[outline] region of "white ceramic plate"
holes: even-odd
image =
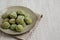
[[[33,22],[32,23],[31,25],[26,26],[23,32],[18,32],[12,31],[8,29],[2,29],[0,26],[0,30],[5,33],[7,34],[14,35],[19,35],[27,32],[31,30],[34,26],[37,20],[37,17],[33,11],[32,11],[28,8],[21,6],[12,6],[10,7],[9,7],[3,10],[0,16],[0,25],[2,22],[1,15],[6,12],[11,13],[9,12],[20,10],[22,10],[31,17]]]

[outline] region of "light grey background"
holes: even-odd
[[[18,5],[27,7],[31,9],[35,12],[41,14],[43,14],[44,15],[38,26],[36,28],[30,39],[31,40],[60,40],[60,0],[0,0],[0,11],[7,7],[17,5],[18,7]],[[13,38],[0,32],[0,40],[17,40]],[[1,14],[1,13],[0,12],[0,14]]]

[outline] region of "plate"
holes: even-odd
[[[18,32],[12,31],[8,29],[3,29],[0,27],[0,30],[5,33],[11,35],[19,35],[29,32],[34,26],[37,20],[37,17],[34,12],[30,9],[26,7],[22,6],[10,6],[12,7],[8,7],[3,10],[0,16],[0,24],[1,26],[2,21],[1,17],[3,13],[7,12],[8,13],[13,12],[11,11],[23,10],[26,14],[30,16],[33,22],[32,23],[32,24],[25,27],[23,32]]]

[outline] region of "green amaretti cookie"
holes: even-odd
[[[12,24],[10,27],[11,30],[15,31],[15,28],[18,26],[16,24]]]
[[[8,18],[9,14],[8,13],[4,13],[2,16],[3,19]]]
[[[7,22],[3,22],[5,23],[2,23],[2,28],[4,29],[8,29],[10,26],[11,25]]]
[[[4,21],[2,22],[9,22],[9,19],[7,18],[2,20]]]
[[[9,14],[10,18],[17,18],[17,16],[16,12],[13,12]]]
[[[32,19],[28,17],[24,17],[26,18],[24,19],[26,23],[27,25],[28,23],[28,25],[32,23]]]
[[[20,24],[24,26],[25,28],[26,24],[24,21],[24,16],[18,16],[18,18],[16,20],[17,24]]]
[[[21,15],[25,16],[25,12],[21,10],[17,11],[18,16],[19,15]]]
[[[15,24],[15,19],[10,19],[9,22],[11,24]]]
[[[25,28],[21,25],[17,25],[16,30],[18,32],[22,32],[24,29]]]

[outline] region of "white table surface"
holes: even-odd
[[[40,15],[40,13],[44,15],[38,26],[36,28],[30,39],[31,40],[60,40],[60,0],[0,0],[0,11],[7,7],[17,5],[18,7],[18,5],[27,7],[31,9],[35,12],[39,13]],[[7,35],[0,32],[0,40],[17,40]],[[1,13],[0,12],[0,14],[1,14]]]

